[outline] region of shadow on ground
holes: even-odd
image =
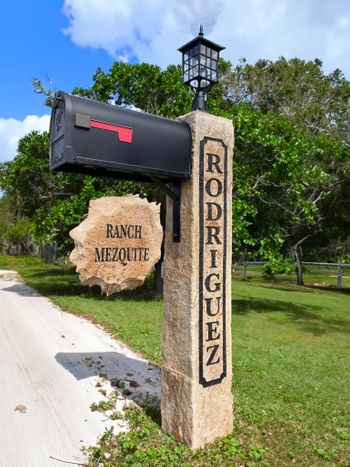
[[[26,277],[26,281],[40,293],[46,296],[79,296],[87,298],[93,298],[96,300],[112,300],[120,298],[124,300],[153,300],[160,297],[155,297],[155,292],[153,285],[152,278],[146,280],[143,285],[134,290],[120,292],[116,295],[109,297],[101,294],[101,289],[97,286],[90,287],[83,285],[79,282],[78,276],[73,269],[66,271],[59,269],[51,269],[47,271],[37,271]]]
[[[350,288],[348,287],[344,287],[340,289],[337,286],[333,285],[323,285],[307,284],[303,289],[304,292],[306,288],[320,290],[325,290],[333,292],[337,294],[342,294],[349,295],[350,293]]]
[[[132,400],[145,409],[146,413],[158,423],[160,423],[160,368],[145,361],[133,358],[117,352],[113,351],[111,352],[80,352],[76,353],[72,352],[63,352],[56,354],[55,360],[74,376],[78,380],[94,377],[98,377],[95,384],[100,385],[104,381],[108,380],[114,390],[116,390],[127,399]]]
[[[350,313],[348,319],[341,319],[329,317],[322,315],[322,307],[313,305],[306,306],[292,303],[291,301],[286,301],[252,298],[247,299],[232,299],[232,309],[234,314],[242,315],[250,312],[261,313],[273,313],[277,312],[286,314],[290,320],[294,322],[305,331],[313,333],[315,335],[323,335],[332,332],[350,334]]]
[[[41,295],[38,292],[32,288],[27,286],[27,285],[20,283],[16,283],[14,284],[2,289],[3,290],[5,291],[14,293],[21,296],[30,297],[37,297]]]

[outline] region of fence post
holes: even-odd
[[[342,287],[342,266],[340,258],[338,258],[338,267],[337,284],[337,288],[341,289]]]
[[[247,280],[247,262],[244,256],[243,258],[243,280]]]

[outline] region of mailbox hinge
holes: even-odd
[[[165,184],[157,177],[153,175],[150,175],[151,180],[159,186],[173,201],[173,242],[180,242],[180,230],[181,226],[180,217],[181,189],[181,182],[179,181],[173,182],[170,186]]]

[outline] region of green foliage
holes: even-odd
[[[32,86],[35,93],[40,94],[45,96],[45,104],[49,107],[53,107],[55,101],[55,97],[56,91],[53,87],[53,84],[49,77],[47,76],[44,81],[47,84],[45,85],[40,78],[34,77],[32,79]]]
[[[267,449],[257,447],[254,443],[243,447],[240,441],[232,436],[228,436],[211,445],[197,451],[192,451],[185,445],[176,441],[172,436],[164,434],[156,423],[137,407],[132,406],[124,412],[124,419],[128,424],[130,430],[126,433],[114,434],[112,429],[106,430],[100,439],[97,445],[86,449],[91,465],[97,464],[106,466],[123,465],[142,465],[146,466],[161,465],[179,465],[183,466],[200,465],[231,465],[235,462],[243,463],[248,466],[249,461],[262,461]]]
[[[118,105],[132,107],[136,107],[153,114],[174,117],[187,112],[190,108],[192,97],[182,83],[180,67],[170,66],[164,71],[157,66],[143,63],[135,65],[124,63],[115,62],[109,73],[104,73],[101,69],[97,70],[94,76],[94,83],[91,89],[76,88],[73,93],[107,102],[112,100]],[[51,205],[42,204],[36,208],[34,218],[36,239],[42,243],[58,243],[61,255],[72,249],[73,243],[68,234],[71,229],[81,222],[83,216],[87,213],[89,200],[111,195],[120,196],[137,193],[158,201],[164,200],[157,188],[150,184],[141,184],[133,182],[122,182],[94,177],[64,175],[63,181],[78,180],[78,184],[70,190],[66,189],[65,195],[55,198]],[[39,82],[38,91],[48,93],[44,90]],[[44,158],[47,162],[47,152]]]
[[[4,241],[6,234],[6,233],[8,229],[8,225],[4,220],[0,220],[0,241]]]
[[[5,192],[6,198],[11,204],[12,215],[16,220],[25,217],[30,220],[30,228],[33,235],[38,234],[38,226],[37,215],[40,211],[48,219],[52,208],[58,200],[63,199],[70,196],[81,189],[82,185],[82,177],[69,174],[51,174],[48,169],[49,138],[47,132],[41,133],[33,131],[20,140],[17,155],[13,161],[6,162],[0,165],[0,186]],[[22,222],[16,230],[27,225]],[[46,239],[40,238],[44,242],[50,238],[48,234]]]
[[[327,450],[320,448],[316,448],[315,450],[318,455],[319,456],[323,459],[329,461],[333,458],[336,453],[336,450],[334,449]]]
[[[25,217],[21,216],[16,216],[12,208],[11,196],[5,195],[0,199],[0,250],[6,251],[8,253],[29,254],[34,252],[32,235],[34,227],[32,221]]]
[[[98,403],[92,403],[90,406],[90,410],[93,412],[97,411],[103,413],[107,411],[112,410],[115,408],[115,403],[113,400],[109,399],[110,400],[103,400]]]
[[[140,193],[140,187],[136,182],[122,181],[118,181],[96,177],[85,176],[82,180],[82,185],[79,192],[61,200],[57,199],[50,207],[50,216],[47,215],[47,205],[37,209],[35,216],[35,221],[36,227],[35,231],[36,237],[41,243],[58,243],[60,252],[63,255],[73,248],[73,242],[69,235],[69,231],[81,222],[88,210],[88,206],[90,199],[96,199],[105,196],[121,196],[132,193]],[[148,191],[144,190],[145,194]]]
[[[3,237],[7,243],[16,248],[16,254],[25,253],[29,253],[32,243],[32,237],[33,225],[31,221],[25,218],[21,218],[14,224],[7,227],[3,235]],[[1,224],[0,227],[1,230]]]
[[[349,142],[350,128],[350,84],[338,68],[326,76],[322,70],[322,62],[317,59],[313,61],[306,61],[296,58],[288,60],[282,57],[274,62],[264,59],[260,59],[253,65],[242,59],[236,67],[226,68],[222,81],[226,98],[234,104],[246,104],[265,113],[272,111],[287,118],[302,129],[307,129],[314,134],[325,134],[332,139]]]
[[[11,212],[11,206],[7,197],[3,196],[0,200],[0,253],[4,247],[6,243],[5,237],[9,224],[9,223],[13,221],[13,215]]]
[[[234,258],[244,255],[247,259],[267,259],[266,274],[273,276],[283,271],[290,271],[292,259],[298,262],[305,251],[319,260],[319,254],[330,257],[339,256],[350,257],[350,202],[348,194],[350,187],[350,149],[349,145],[350,123],[350,84],[338,69],[328,75],[323,74],[321,61],[286,60],[282,57],[275,61],[259,60],[254,66],[243,60],[235,67],[221,58],[219,66],[220,82],[210,90],[208,102],[210,112],[232,119],[235,130],[233,229]],[[16,160],[0,165],[0,186],[11,200],[15,217],[27,217],[33,222],[35,238],[41,243],[58,243],[61,254],[67,253],[73,245],[67,233],[86,215],[89,199],[108,195],[138,193],[161,202],[165,199],[154,186],[69,174],[50,174],[47,167],[48,155],[48,135],[34,132],[21,139]],[[97,68],[91,89],[75,88],[73,93],[122,106],[133,107],[158,115],[174,118],[189,112],[193,95],[182,83],[181,67],[171,65],[162,71],[158,66],[145,63],[135,64],[115,62],[108,72]],[[36,79],[34,83],[35,90],[52,100],[52,91]]]
[[[99,68],[94,75],[94,83],[91,89],[85,90],[81,88],[75,88],[74,93],[92,98],[104,102],[114,101],[116,105],[123,106],[134,106],[147,112],[172,118],[174,118],[186,113],[190,110],[192,99],[190,92],[184,87],[182,82],[181,67],[172,65],[168,66],[165,70],[161,70],[158,66],[145,63],[133,64],[115,62],[108,73],[104,72]]]
[[[290,262],[284,264],[284,258],[290,257],[292,249],[310,235],[315,234],[322,219],[320,205],[329,195],[334,178],[330,172],[326,170],[326,164],[320,164],[318,160],[321,152],[325,152],[324,138],[316,138],[292,125],[286,118],[273,113],[264,114],[257,110],[255,111],[246,106],[236,106],[230,113],[235,128],[236,136],[233,173],[234,183],[233,232],[234,253],[236,257],[243,253],[269,261],[268,269],[272,275],[283,269],[290,269]]]
[[[14,160],[0,164],[0,188],[5,191],[6,195],[10,198],[12,203],[13,215],[18,216],[25,216],[32,218],[36,210],[44,206],[50,207],[57,199],[68,197],[77,192],[81,189],[83,177],[75,175],[62,173],[54,174],[50,173],[48,169],[49,161],[49,136],[47,132],[40,133],[34,130],[20,140],[18,146],[17,154]]]
[[[52,243],[58,243],[60,253],[64,255],[72,249],[73,243],[69,236],[69,231],[79,223],[87,212],[89,199],[113,195],[122,195],[134,193],[148,194],[148,186],[126,181],[118,181],[96,177],[85,176],[74,174],[50,173],[48,168],[49,154],[49,141],[48,134],[33,131],[20,140],[17,155],[14,160],[0,165],[0,188],[5,191],[7,201],[11,206],[11,214],[14,220],[24,217],[29,220],[20,222],[18,226],[11,227],[11,238],[14,239],[25,226],[29,228],[36,241],[41,244]]]

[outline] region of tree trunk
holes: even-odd
[[[302,286],[304,285],[303,276],[302,265],[300,259],[299,253],[298,251],[298,247],[294,249],[293,256],[295,260],[296,265],[297,283],[298,286]]]
[[[45,263],[50,264],[54,264],[56,261],[57,249],[57,245],[55,244],[47,244],[43,246],[42,251],[42,257]]]

